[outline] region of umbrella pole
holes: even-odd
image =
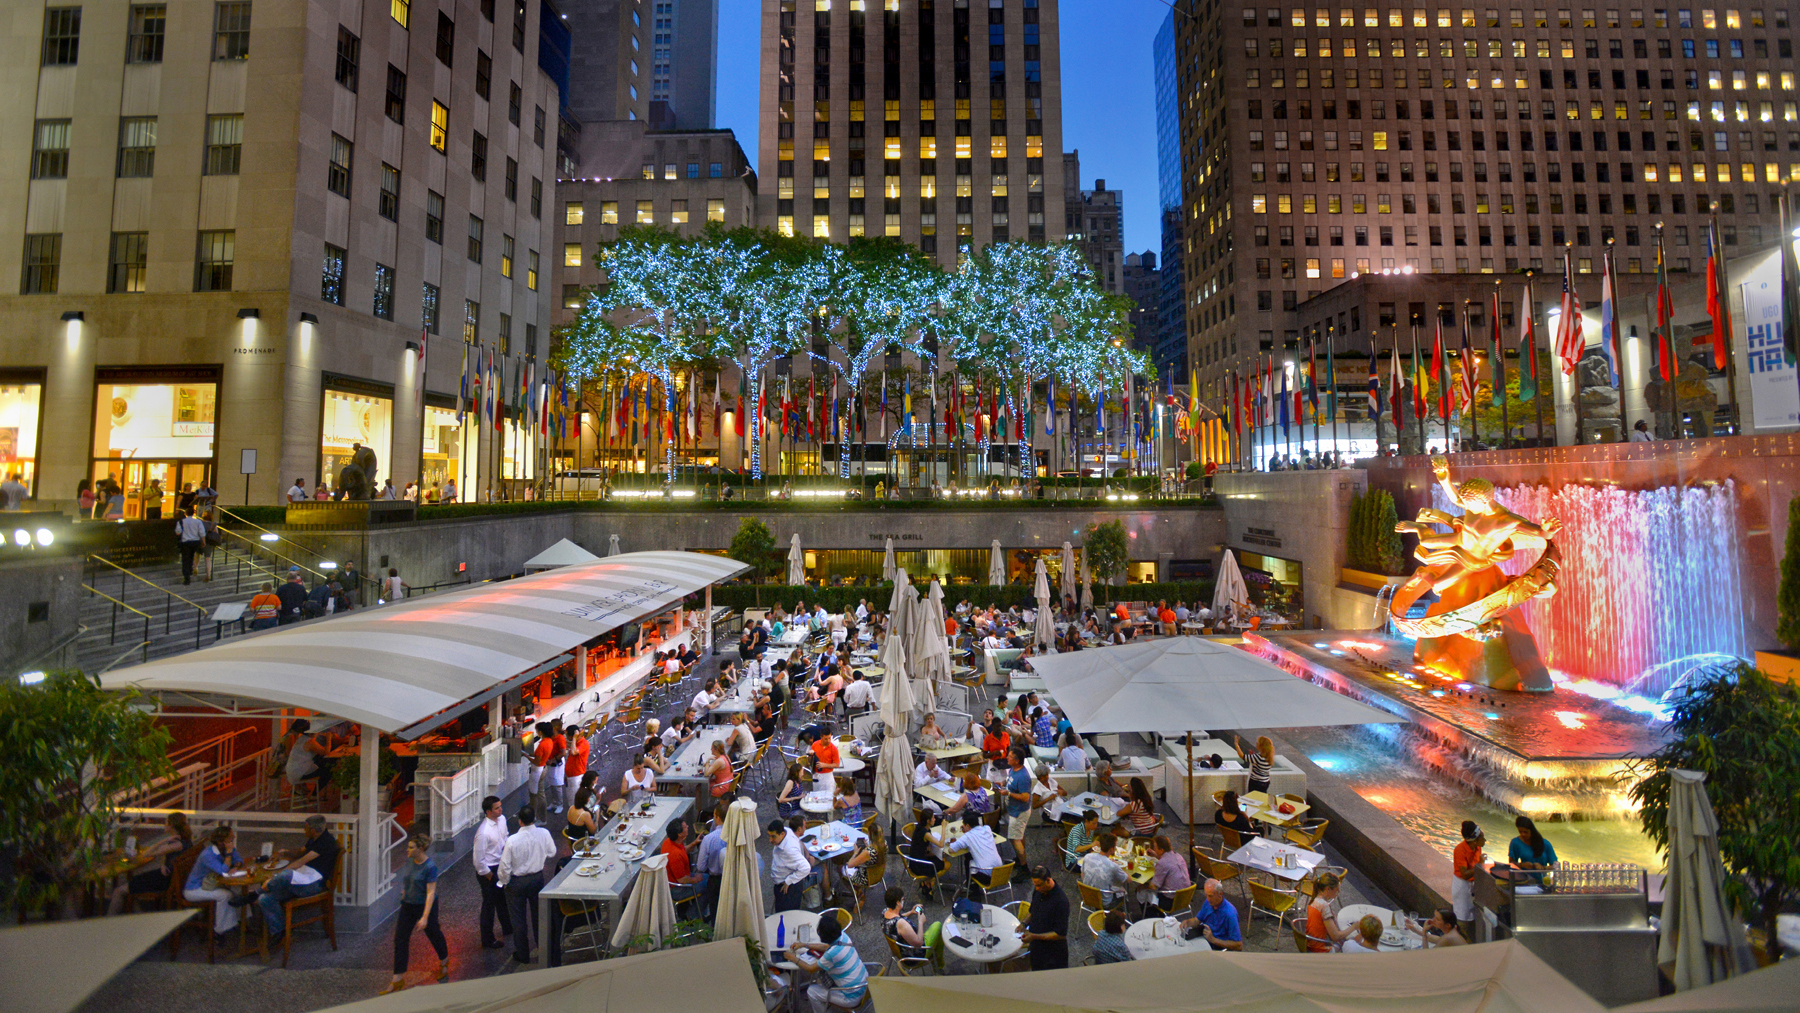
[[[1194,845],[1194,801],[1192,796],[1193,788],[1193,733],[1190,729],[1185,735],[1186,741],[1187,769],[1184,775],[1186,785],[1187,809],[1188,848],[1187,861],[1190,867],[1190,877],[1193,860],[1192,853]]]

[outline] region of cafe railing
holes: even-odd
[[[480,816],[480,800],[487,791],[485,762],[479,761],[447,776],[433,776],[430,780],[430,821],[432,837],[437,840],[452,838],[465,829],[474,826]]]
[[[203,761],[196,761],[176,769],[173,773],[115,793],[113,797],[114,804],[129,803],[131,807],[154,807],[167,806],[186,809],[199,807],[203,803],[205,775],[211,766]]]
[[[387,893],[395,882],[400,857],[396,852],[405,845],[408,836],[392,813],[378,813],[373,846],[381,853],[373,894],[366,894],[358,874],[367,842],[361,836],[357,814],[325,813],[326,827],[342,848],[339,860],[344,871],[334,898],[341,905],[366,906]],[[304,823],[312,813],[280,813],[193,809],[184,806],[167,808],[147,807],[121,808],[117,818],[119,828],[128,832],[160,832],[171,812],[182,811],[197,833],[221,824],[233,827],[242,838],[265,839],[276,836],[292,838],[290,847],[305,839]]]

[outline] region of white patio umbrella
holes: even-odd
[[[1214,613],[1221,621],[1232,602],[1248,604],[1248,592],[1234,553],[1231,549],[1227,548],[1223,553],[1216,582],[1212,606]]]
[[[1668,819],[1668,856],[1664,906],[1659,934],[1658,961],[1678,991],[1706,985],[1755,969],[1741,923],[1731,913],[1721,894],[1725,876],[1717,844],[1718,823],[1705,788],[1704,773],[1677,769],[1671,773]]]
[[[930,653],[915,662],[915,668],[922,666],[928,668],[929,680],[933,686],[934,699],[936,695],[936,683],[950,680],[953,673],[953,665],[947,633],[943,591],[939,581],[933,580],[923,601],[922,621],[929,632],[926,642]]]
[[[913,681],[913,705],[921,714],[934,708],[936,695],[934,681],[943,667],[938,656],[938,647],[933,641],[929,604],[917,592],[916,588],[909,584],[905,592],[905,608],[908,614],[904,646],[910,676]],[[938,639],[941,640],[941,624],[938,628]]]
[[[736,936],[762,936],[765,915],[756,844],[763,833],[758,825],[756,803],[750,799],[737,799],[728,810],[724,828],[726,847],[717,913],[715,917],[714,939]]]
[[[616,532],[609,536],[609,546],[607,556],[613,556],[621,554],[621,550],[619,540],[619,536]]]
[[[1074,599],[1076,595],[1076,586],[1075,563],[1073,550],[1070,542],[1064,541],[1062,547],[1060,575],[1060,594],[1063,599]]]
[[[642,860],[630,895],[611,940],[614,949],[623,947],[630,939],[646,935],[653,936],[658,948],[675,927],[676,916],[666,869],[668,861],[667,853],[657,853]]]
[[[1093,602],[1089,567],[1086,554],[1084,552],[1080,564],[1080,580],[1081,586],[1079,603],[1082,608],[1092,608]]]
[[[906,734],[914,704],[914,696],[906,665],[905,653],[899,637],[890,635],[881,655],[882,664],[886,670],[879,700],[879,714],[886,728],[875,774],[875,801],[878,812],[890,819],[904,822],[910,815],[913,784],[913,771],[910,747]]]
[[[906,608],[907,601],[906,593],[911,587],[909,578],[904,567],[896,567],[894,574],[894,588],[888,607],[887,635],[889,640],[898,638],[903,651],[905,647],[907,632],[910,628],[911,617]]]
[[[791,537],[789,551],[787,555],[788,565],[788,584],[792,586],[798,586],[805,583],[805,559],[799,535],[796,531]]]
[[[888,537],[885,542],[885,548],[883,561],[882,576],[884,581],[892,581],[896,568],[893,541],[892,537]]]
[[[1006,584],[1006,568],[1003,553],[998,538],[991,541],[990,552],[990,561],[988,578],[990,586],[998,586]]]
[[[1050,594],[1046,564],[1040,557],[1035,564],[1035,584],[1034,591],[1037,603],[1036,617],[1034,625],[1035,644],[1041,652],[1048,653],[1053,652],[1055,639],[1053,617],[1050,606]]]

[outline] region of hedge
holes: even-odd
[[[892,599],[892,582],[875,585],[821,588],[811,586],[731,584],[714,587],[712,604],[736,609],[768,607],[778,603],[790,608],[798,601],[806,601],[811,607],[823,603],[828,612],[838,613],[855,606],[860,599],[868,599],[872,608],[884,609]],[[1096,604],[1116,600],[1210,602],[1213,594],[1213,581],[1142,583],[1110,587],[1092,584]],[[951,585],[944,588],[945,605],[950,608],[965,600],[977,607],[1035,606],[1031,584],[982,585]],[[928,584],[914,583],[924,595]],[[1053,583],[1052,596],[1059,592]]]

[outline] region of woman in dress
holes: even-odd
[[[860,798],[851,779],[847,777],[837,777],[836,782],[836,790],[833,800],[833,808],[838,820],[853,827],[860,827],[864,819]]]
[[[627,806],[636,805],[642,802],[654,800],[655,794],[655,775],[646,765],[644,755],[640,753],[633,756],[631,767],[622,775],[621,794]]]
[[[668,756],[664,742],[660,737],[648,739],[643,756],[645,765],[658,775],[666,774],[671,762]]]
[[[927,713],[918,734],[920,747],[927,750],[944,748],[947,737],[943,730],[936,721],[934,713]]]
[[[734,776],[730,760],[723,740],[713,740],[711,748],[711,754],[704,767],[704,774],[710,787],[711,797],[716,800],[726,797],[732,793]]]
[[[798,761],[789,764],[785,781],[776,801],[778,814],[782,819],[802,815],[801,801],[806,791],[804,769]]]
[[[940,824],[937,814],[927,809],[915,824],[911,837],[905,845],[905,856],[913,872],[923,875],[927,867],[941,873],[948,866],[934,851],[930,835],[932,830]]]

